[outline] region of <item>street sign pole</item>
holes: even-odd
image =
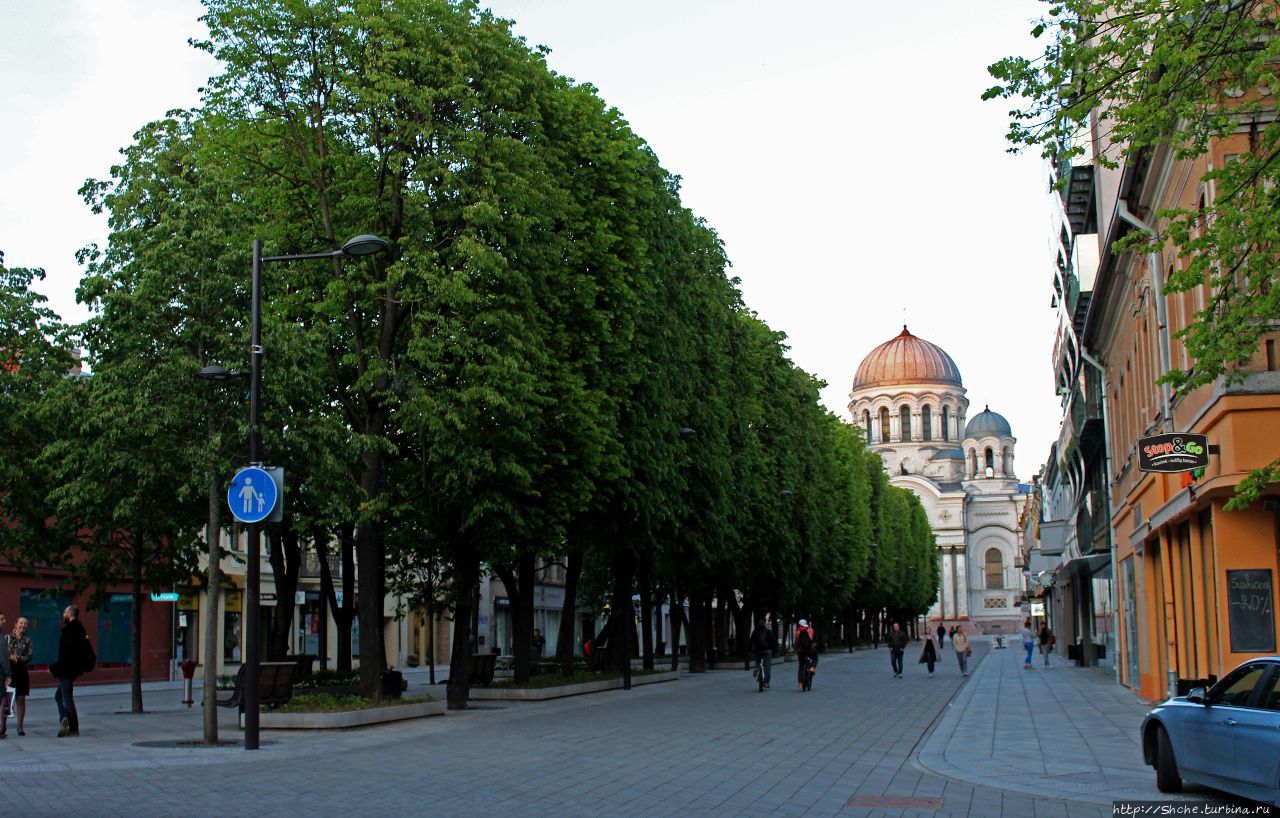
[[[259,704],[260,648],[259,644],[260,582],[260,523],[252,522],[247,527],[247,593],[243,640],[244,649],[242,657],[245,669],[245,687],[243,698],[245,711],[244,728],[244,746],[247,751],[259,749]],[[259,466],[262,462],[260,449],[261,329],[261,290],[262,240],[254,240],[252,247],[251,310],[251,355],[249,459],[250,466]]]

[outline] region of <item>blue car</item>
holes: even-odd
[[[1141,732],[1144,762],[1156,769],[1157,788],[1164,793],[1180,793],[1183,779],[1265,803],[1280,806],[1280,657],[1273,656],[1246,661],[1210,688],[1194,688],[1184,696],[1174,697],[1153,708],[1143,721]]]

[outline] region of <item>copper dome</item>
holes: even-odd
[[[955,363],[944,350],[932,343],[912,335],[904,324],[901,334],[877,347],[861,361],[853,380],[853,390],[876,386],[919,384],[941,384],[962,386],[961,376]]]

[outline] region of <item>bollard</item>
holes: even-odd
[[[180,666],[184,679],[184,698],[182,703],[189,707],[193,706],[193,680],[195,671],[197,666],[195,662],[190,659],[185,659]]]

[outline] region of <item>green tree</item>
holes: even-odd
[[[1280,9],[1268,0],[1221,2],[1217,0],[1131,0],[1120,4],[1098,0],[1047,0],[1047,15],[1033,25],[1032,34],[1046,43],[1040,56],[1003,58],[988,69],[998,82],[983,97],[1013,100],[1008,138],[1014,151],[1038,146],[1046,157],[1068,158],[1085,152],[1074,138],[1092,123],[1101,141],[1115,150],[1097,152],[1096,160],[1112,168],[1167,146],[1179,159],[1203,156],[1212,140],[1245,129],[1250,147],[1233,162],[1207,172],[1203,180],[1218,191],[1203,213],[1198,207],[1174,208],[1155,214],[1164,226],[1162,235],[1131,234],[1114,249],[1162,252],[1170,239],[1184,256],[1165,286],[1166,293],[1186,291],[1208,284],[1213,297],[1179,335],[1195,364],[1188,370],[1173,370],[1163,378],[1181,393],[1224,377],[1228,383],[1242,379],[1263,335],[1280,312],[1280,287],[1275,284],[1280,258],[1280,124],[1269,112],[1273,104],[1268,89],[1276,86],[1280,39],[1274,36]],[[1247,505],[1280,474],[1280,459],[1241,482],[1233,506]]]

